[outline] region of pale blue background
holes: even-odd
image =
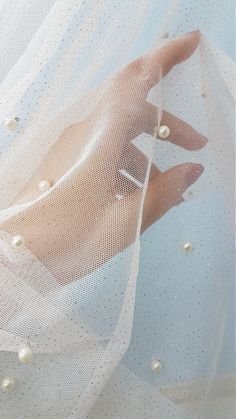
[[[222,349],[216,362],[217,370],[221,373],[233,372],[233,347],[234,291],[233,287],[234,267],[233,253],[234,243],[233,233],[228,224],[223,195],[217,195],[197,197],[187,202],[181,208],[175,208],[142,236],[142,244],[150,242],[157,245],[152,247],[143,245],[140,258],[140,271],[138,279],[133,332],[131,345],[124,359],[125,364],[152,383],[159,381],[160,383],[205,375],[211,365],[211,351],[206,347],[207,332],[201,312],[206,314],[209,322],[208,327],[214,324],[217,308],[219,289],[215,285],[219,276],[224,278],[224,287],[221,291],[222,300],[227,302],[225,316],[226,327],[223,336]],[[171,31],[167,26],[164,31],[169,32],[170,37],[198,28],[230,56],[234,58],[234,2],[230,0],[222,2],[188,1],[182,2],[181,10],[192,8],[192,15],[187,12],[188,22],[184,16],[176,15],[176,27],[171,20]],[[139,55],[154,45],[158,25],[172,2],[162,1],[157,2],[153,1],[150,5],[143,30],[138,34],[136,43],[130,53],[130,59]],[[37,98],[30,93],[24,97],[18,109],[21,116],[21,127],[25,124],[30,116],[29,108],[33,108]],[[152,358],[160,358],[165,366],[157,380],[149,368]],[[0,152],[12,140],[14,135],[1,129]],[[181,250],[181,243],[186,241],[194,242],[194,251],[187,256]],[[196,226],[194,215],[197,204],[198,217],[206,221]],[[207,22],[203,17],[208,16],[206,3],[210,3],[212,18]],[[47,75],[48,83],[53,75],[53,64]],[[190,340],[186,331],[186,323],[189,328],[189,336],[194,329],[194,336]],[[105,77],[102,69],[94,83]],[[40,76],[35,82],[35,86],[42,84]],[[80,71],[83,71],[83,63],[79,62]],[[204,218],[205,213],[210,213],[209,219]],[[188,344],[189,340],[194,344],[191,348]],[[23,108],[27,109],[27,113],[22,114]],[[151,265],[159,267],[150,270]],[[158,264],[153,263],[158,257]],[[71,291],[76,292],[73,285]],[[186,314],[189,316],[185,324]],[[182,368],[186,362],[186,370]],[[74,83],[72,78],[68,83]],[[169,264],[163,263],[169,259]],[[52,60],[57,61],[55,55]],[[64,46],[66,49],[66,37]]]

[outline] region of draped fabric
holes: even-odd
[[[234,114],[235,89],[234,80],[233,2],[184,0],[87,0],[17,0],[1,0],[0,6],[0,179],[0,377],[2,384],[0,395],[0,419],[68,418],[89,419],[233,419],[235,410],[234,298]]]

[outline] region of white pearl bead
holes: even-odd
[[[13,378],[7,377],[2,380],[1,387],[4,392],[9,392],[14,389],[15,384],[15,380]]]
[[[42,180],[38,183],[38,189],[43,192],[44,192],[50,189],[52,185],[50,181],[46,179]]]
[[[162,364],[160,360],[153,360],[151,364],[151,368],[153,372],[158,373],[161,371],[163,366],[162,365]]]
[[[22,235],[18,235],[13,237],[11,242],[12,246],[16,248],[20,248],[24,247],[25,243],[25,240],[23,236]]]
[[[25,364],[31,361],[33,355],[33,351],[32,350],[29,346],[25,346],[25,347],[20,348],[18,352],[18,358],[20,362]]]
[[[158,136],[162,139],[166,139],[170,134],[170,130],[168,126],[162,125],[164,126],[160,126],[158,130]]]
[[[183,245],[185,246],[183,246],[185,251],[191,251],[193,248],[191,243],[188,242]]]
[[[18,120],[18,118],[11,118],[9,117],[5,119],[4,123],[5,127],[9,130],[15,130],[17,126]]]

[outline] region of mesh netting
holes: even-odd
[[[0,394],[0,414],[3,419],[43,418],[188,419],[233,418],[234,405],[233,398],[234,378],[232,333],[233,257],[234,160],[233,151],[234,101],[234,69],[226,46],[208,37],[216,23],[223,26],[225,17],[221,2],[171,1],[47,1],[1,1],[0,48],[3,64],[0,70],[0,118],[1,122],[0,187],[0,374],[3,381],[8,376],[14,389]],[[23,366],[16,353],[26,346],[32,350],[32,360]],[[203,30],[184,34],[188,30],[197,27]],[[156,358],[161,369],[152,366]]]

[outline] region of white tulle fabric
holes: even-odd
[[[2,419],[44,418],[187,419],[233,418],[234,406],[233,398],[234,366],[220,368],[226,345],[230,353],[233,346],[227,337],[233,334],[232,319],[233,265],[234,160],[233,155],[234,95],[234,67],[225,44],[210,36],[216,25],[223,28],[225,16],[221,1],[95,1],[41,1],[1,1],[0,42],[1,65],[0,72],[0,118],[1,124],[0,191],[0,377],[15,377],[14,391],[0,394],[0,415]],[[144,152],[145,159],[126,160],[126,153],[121,150],[127,127],[117,132],[107,130],[115,113],[119,119],[124,114],[136,115],[136,108],[117,108],[114,75],[132,60],[163,43],[196,27],[202,30],[201,43],[190,59],[177,66],[149,92],[148,101],[158,107],[156,125],[160,125],[162,109],[166,109],[187,122],[208,138],[210,142],[202,150],[191,152],[154,138],[151,134],[143,133],[139,119],[130,129],[135,149]],[[141,236],[140,231],[144,199],[152,162],[162,170],[185,161],[200,162],[205,166],[205,174],[192,189],[193,196],[172,210]],[[138,179],[138,194],[135,200],[130,200],[130,182],[114,181],[114,171],[126,169]],[[91,130],[84,136],[83,127],[106,95],[110,101],[105,114],[102,107],[95,124],[91,121]],[[17,353],[23,345],[30,345],[34,353],[31,362],[25,365],[19,363]],[[150,368],[152,357],[163,360],[164,370],[157,376]],[[183,254],[182,243],[194,241],[196,258]],[[20,234],[25,237],[26,245],[16,250],[11,242],[13,237]],[[16,130],[7,130],[4,120],[18,117]],[[38,182],[49,179],[53,186],[43,193],[38,188]],[[169,326],[162,330],[167,316]],[[166,308],[160,306],[162,297]],[[154,315],[152,322],[144,321]],[[124,97],[131,93],[124,89]]]

